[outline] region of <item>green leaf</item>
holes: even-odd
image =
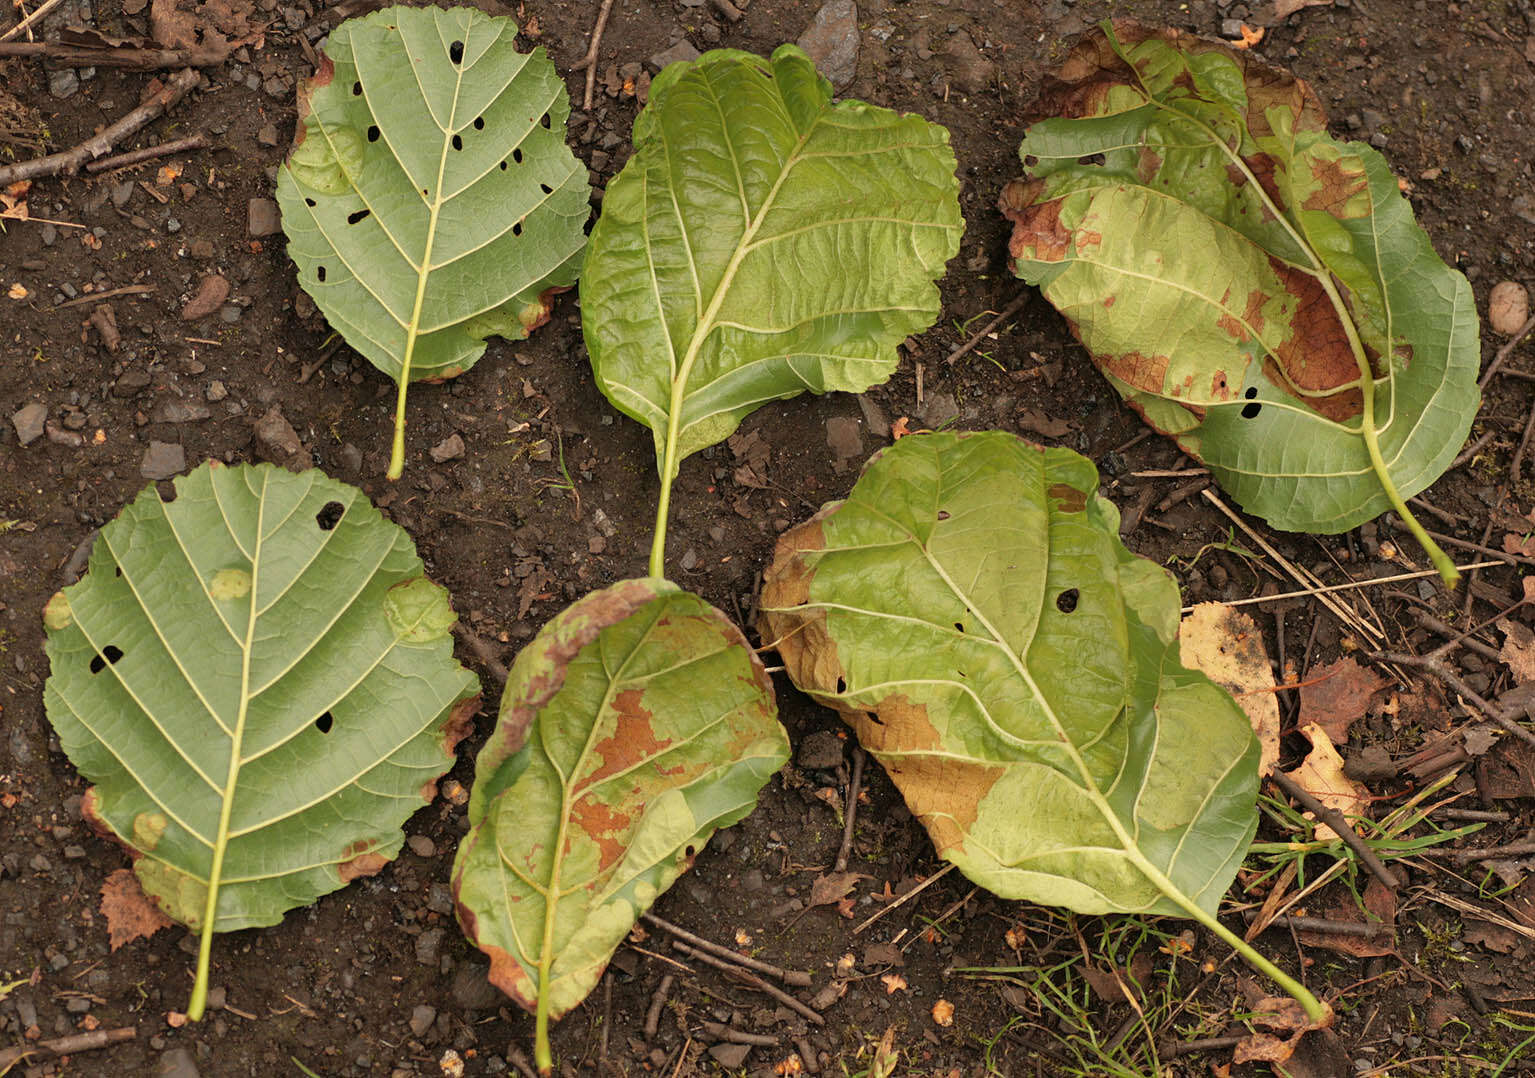
[[[1064,448],[1043,450],[1006,433],[909,435],[871,461],[849,495],[782,537],[763,587],[761,635],[779,650],[790,678],[804,692],[838,710],[888,772],[943,857],[1001,897],[1065,906],[1084,913],[1124,912],[1194,916],[1219,928],[1213,916],[1255,833],[1258,747],[1245,715],[1222,689],[1177,661],[1178,592],[1167,572],[1127,551],[1118,538],[1118,512],[1097,493],[1097,473],[1088,460]]]
[[[804,392],[861,391],[888,378],[898,364],[897,344],[931,325],[940,310],[935,280],[958,249],[962,228],[954,160],[945,128],[854,100],[831,104],[831,88],[797,46],[784,45],[769,60],[734,50],[711,51],[695,62],[670,64],[656,79],[634,129],[635,154],[608,187],[583,269],[583,329],[598,385],[615,406],[652,429],[663,490],[651,573],[657,577],[671,483],[683,458],[728,436],[756,407]]]
[[[1477,409],[1478,327],[1470,286],[1435,254],[1382,155],[1364,144],[1339,142],[1327,134],[1322,107],[1306,83],[1219,43],[1123,23],[1089,34],[1040,97],[1039,115],[1020,148],[1029,176],[1005,189],[1001,208],[1015,224],[1010,249],[1017,274],[1032,283],[1063,313],[1100,369],[1149,422],[1200,459],[1245,509],[1286,530],[1344,532],[1393,507],[1405,516],[1442,571],[1450,565],[1402,504],[1442,475],[1464,441]]]
[[[778,722],[770,680],[738,629],[706,602],[662,579],[628,580],[584,597],[552,620],[518,656],[508,677],[496,730],[478,757],[469,813],[470,828],[454,861],[453,884],[459,921],[469,939],[492,958],[490,980],[538,1017],[538,1063],[548,1066],[547,1024],[585,999],[637,917],[688,868],[715,829],[736,823],[751,811],[761,786],[788,760],[788,740]]]
[[[404,818],[430,800],[478,706],[478,681],[453,659],[448,594],[422,576],[422,564],[404,530],[382,518],[361,492],[312,470],[296,475],[269,465],[226,467],[208,462],[175,482],[175,500],[164,502],[151,484],[98,536],[85,577],[48,603],[46,711],[66,753],[92,785],[83,803],[88,819],[129,848],[141,885],[165,913],[203,934],[191,1016],[201,1015],[212,933],[276,923],[288,911],[383,867],[400,850]]]
[[[516,23],[467,8],[392,8],[344,22],[331,34],[320,68],[300,90],[301,129],[278,183],[278,201],[300,283],[347,342],[400,385],[391,478],[403,467],[404,401],[409,381],[453,378],[479,359],[491,334],[519,340],[548,319],[552,293],[575,283],[589,214],[587,171],[564,143],[569,104],[563,82],[541,48],[527,55],[515,50]]]

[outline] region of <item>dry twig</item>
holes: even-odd
[[[1523,339],[1535,329],[1535,316],[1532,316],[1521,326],[1509,340],[1499,348],[1493,359],[1479,380],[1479,388],[1484,389],[1489,381],[1500,369],[1508,357]]]
[[[696,949],[678,940],[673,940],[673,947],[681,952],[727,973],[744,983],[769,995],[820,1026],[825,1024],[824,1016],[796,998],[738,965],[724,961],[702,950]]]
[[[145,102],[97,134],[69,150],[0,168],[0,187],[19,180],[60,175],[75,175],[86,162],[106,155],[117,143],[138,131],[180,101],[202,78],[197,69],[187,68],[179,72]]]
[[[1353,922],[1303,916],[1281,915],[1270,920],[1268,927],[1285,927],[1324,934],[1370,937],[1387,934],[1393,931],[1393,926],[1385,922]],[[1244,911],[1244,917],[1254,921],[1258,916],[1257,911]]]
[[[1286,774],[1277,770],[1269,776],[1270,780],[1301,807],[1313,813],[1319,821],[1331,828],[1339,837],[1359,858],[1362,864],[1386,886],[1394,891],[1401,885],[1395,874],[1390,871],[1362,838],[1357,833],[1338,810],[1324,804],[1308,792]]]
[[[1485,700],[1436,658],[1416,656],[1402,653],[1374,652],[1369,655],[1372,660],[1417,668],[1432,674],[1506,731],[1535,747],[1535,734],[1516,721],[1516,715]]]
[[[583,110],[588,111],[592,108],[595,85],[597,57],[601,41],[613,4],[613,0],[603,0],[595,23],[587,53],[579,62],[572,67],[573,71],[586,70],[586,75],[583,102]]]
[[[846,870],[851,848],[859,794],[866,755],[861,746],[855,745],[853,749],[853,763],[844,821],[844,829],[841,845],[834,864],[834,871],[841,872]]]
[[[937,872],[893,901],[858,925],[854,930],[854,935],[859,934],[886,914],[910,900],[954,869],[955,865],[951,861]]]
[[[952,364],[974,349],[984,338],[1020,309],[1029,298],[1030,290],[1025,289],[997,315],[976,332],[964,343],[952,351],[945,359],[945,364]]]
[[[105,1048],[136,1038],[135,1027],[122,1027],[66,1036],[51,1040],[41,1041],[34,1045],[8,1048],[0,1052],[0,1074],[4,1073],[23,1060],[43,1060]]]
[[[199,133],[194,135],[127,152],[87,163],[84,170],[90,173],[98,173],[139,164],[145,161],[182,152],[207,148],[210,144],[206,134]]]
[[[29,31],[31,27],[60,4],[63,0],[47,0],[43,4],[12,27],[0,34],[0,42],[5,42],[25,31]]]
[[[1438,570],[1425,570],[1415,572],[1348,582],[1341,584],[1308,588],[1289,592],[1258,596],[1225,602],[1221,605],[1233,607],[1265,603],[1337,592],[1418,579],[1439,576]],[[1456,567],[1461,573],[1497,566],[1499,562],[1477,562]],[[1194,607],[1182,607],[1182,613],[1188,614]]]
[[[649,1041],[654,1039],[658,1032],[660,1015],[674,982],[674,976],[669,973],[663,975],[649,1005],[643,1027],[645,1039]]]
[[[0,58],[40,58],[51,68],[90,66],[136,70],[155,70],[190,67],[208,67],[220,65],[230,57],[228,49],[195,48],[179,49],[127,46],[102,46],[80,45],[61,42],[0,42]]]
[[[723,946],[698,936],[651,913],[646,913],[641,916],[645,922],[668,933],[701,951],[744,967],[766,974],[796,987],[809,987],[813,980],[811,974],[797,971],[789,971],[751,957],[739,954]]]

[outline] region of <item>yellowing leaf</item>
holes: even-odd
[[[1344,762],[1325,731],[1315,723],[1301,726],[1300,732],[1310,740],[1312,748],[1299,767],[1285,774],[1293,781],[1323,804],[1342,813],[1345,817],[1362,815],[1367,801],[1367,792],[1343,773]],[[1325,824],[1318,824],[1314,831],[1319,841],[1327,841],[1338,837],[1335,831]]]
[[[1272,772],[1278,760],[1281,720],[1273,673],[1260,630],[1250,616],[1224,604],[1204,603],[1197,605],[1181,622],[1179,632],[1180,660],[1191,669],[1199,670],[1231,694],[1248,717],[1261,748],[1259,775],[1265,776]]]

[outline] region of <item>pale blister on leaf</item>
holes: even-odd
[[[944,127],[854,100],[832,104],[830,87],[799,48],[785,44],[768,60],[744,52],[716,50],[691,63],[671,63],[656,79],[634,129],[635,154],[608,187],[583,268],[583,330],[599,386],[617,408],[653,429],[659,470],[667,479],[686,456],[723,439],[756,407],[805,392],[861,391],[888,378],[898,364],[897,344],[931,325],[940,311],[936,280],[957,249],[964,226],[957,200],[956,162]]]
[[[223,931],[266,925],[395,857],[404,819],[432,795],[478,702],[478,680],[455,661],[447,628],[412,640],[385,614],[392,588],[430,589],[440,619],[452,620],[446,592],[422,578],[422,565],[403,529],[383,519],[359,491],[313,470],[296,475],[270,465],[227,467],[209,463],[176,480],[173,502],[148,486],[96,539],[86,576],[50,604],[47,650],[51,668],[43,699],[66,754],[91,783],[81,809],[92,826],[127,847],[144,890],[164,913],[193,928]],[[213,924],[205,921],[218,852]]]
[[[1101,28],[1087,35],[1042,93],[1021,150],[1028,176],[1004,189],[1000,208],[1015,226],[1009,248],[1015,273],[1042,288],[1113,385],[1150,422],[1204,462],[1245,509],[1289,530],[1335,533],[1357,526],[1393,506],[1366,443],[1361,361],[1371,367],[1371,428],[1378,437],[1382,469],[1404,500],[1424,489],[1449,467],[1478,409],[1479,332],[1470,287],[1434,253],[1382,155],[1364,144],[1335,141],[1327,134],[1322,107],[1306,83],[1222,43],[1118,21],[1113,42]]]
[[[841,713],[892,778],[944,857],[994,893],[1089,912],[1190,913],[1172,894],[1213,912],[1233,877],[1255,829],[1258,748],[1245,717],[1223,690],[1177,662],[1177,590],[1165,571],[1129,553],[1118,539],[1118,513],[1097,492],[1093,465],[1070,450],[1036,448],[1007,433],[909,435],[871,460],[849,496],[783,536],[763,586],[761,636],[776,646],[795,685]]]
[[[788,740],[779,724],[770,681],[738,629],[704,601],[660,579],[625,581],[587,596],[562,612],[520,653],[508,676],[497,727],[478,758],[469,811],[470,828],[456,857],[452,883],[459,922],[472,943],[491,957],[490,980],[526,1008],[557,1018],[584,999],[636,919],[691,863],[715,829],[735,823],[753,809],[759,789],[788,759]]]
[[[541,47],[528,55],[515,50],[516,22],[464,8],[391,8],[342,23],[329,38],[320,69],[299,90],[300,121],[294,148],[279,175],[277,198],[300,283],[347,342],[395,381],[450,379],[474,364],[492,334],[518,340],[548,319],[552,293],[574,284],[585,243],[584,226],[589,216],[587,171],[564,142],[569,103],[563,83]]]

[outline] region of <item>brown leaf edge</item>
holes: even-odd
[[[129,868],[119,868],[110,874],[100,889],[101,898],[99,908],[106,920],[111,952],[135,940],[149,938],[161,929],[174,923],[143,890],[133,870]]]

